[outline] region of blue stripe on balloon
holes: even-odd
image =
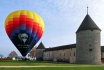
[[[32,37],[35,37],[36,35],[36,33],[32,34]]]
[[[27,33],[31,34],[32,32],[32,30],[26,30],[26,34]]]
[[[11,33],[10,39],[13,39],[13,36],[15,36],[15,33],[20,33],[20,30],[16,30],[18,29],[14,30],[15,31]]]
[[[15,35],[14,31],[11,35],[11,36],[15,36]]]
[[[32,33],[32,37],[37,41],[39,40],[37,34],[38,33],[34,33],[33,35]]]
[[[33,38],[36,40],[34,41],[38,42],[38,40],[39,40],[37,36]]]
[[[36,34],[32,34],[33,40],[32,42],[35,43],[33,42],[38,42],[38,40],[39,40],[37,35]]]
[[[37,43],[38,41],[39,40],[37,36],[36,35],[35,39]]]
[[[20,26],[20,30],[26,30],[26,26]]]
[[[17,31],[17,29],[13,31],[16,33],[20,33],[20,32],[19,28]]]

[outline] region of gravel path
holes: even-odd
[[[38,68],[43,67],[94,67],[98,66],[96,67],[104,66],[104,65],[81,65],[77,66],[0,66],[0,68],[31,68],[40,67]]]

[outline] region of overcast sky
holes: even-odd
[[[101,44],[103,47],[104,43],[104,0],[0,0],[0,54],[3,54],[4,56],[8,56],[9,53],[14,50],[15,51],[20,55],[19,51],[18,51],[9,39],[5,31],[4,24],[5,20],[8,15],[9,14],[14,11],[19,10],[29,10],[33,11],[37,13],[43,18],[45,25],[45,31],[42,38],[41,39],[36,45],[37,46],[42,41],[46,48],[47,47],[53,47],[63,45],[71,44],[76,43],[76,33],[75,33],[83,20],[87,13],[87,6],[88,4],[89,9],[88,13],[102,31],[101,32]]]

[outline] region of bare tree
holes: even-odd
[[[18,57],[18,55],[15,51],[11,51],[9,55],[8,56],[8,57],[13,58],[14,57]]]

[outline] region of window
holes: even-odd
[[[103,56],[103,53],[101,53],[101,56]]]
[[[92,49],[89,49],[89,51],[92,51]]]
[[[74,55],[75,57],[75,53],[74,51]]]
[[[50,58],[50,54],[49,52],[49,56]]]
[[[93,46],[91,45],[90,45],[88,46]]]
[[[64,55],[65,57],[65,52]]]
[[[93,31],[93,29],[90,30]]]

